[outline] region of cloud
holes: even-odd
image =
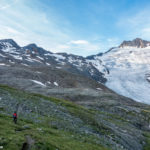
[[[53,49],[58,45],[60,45],[67,41],[71,40],[70,35],[68,35],[67,30],[66,28],[65,33],[63,30],[59,25],[57,17],[52,13],[53,14],[48,14],[42,11],[36,10],[34,8],[29,5],[29,7],[25,2],[24,4],[24,0],[19,0],[21,1],[14,1],[12,2],[17,2],[15,6],[8,9],[6,9],[0,13],[0,25],[1,31],[0,38],[11,38],[17,41],[19,45],[23,46],[30,43],[36,43],[40,46],[44,47],[44,48],[49,50]],[[0,5],[1,7],[7,5]]]
[[[10,27],[6,26],[5,25],[4,30],[6,30],[8,33],[13,34],[19,34],[21,33],[16,30]]]
[[[73,44],[80,45],[85,45],[89,44],[89,42],[85,40],[77,40],[76,41],[72,41],[69,43]]]
[[[53,52],[63,52],[72,53],[85,56],[93,54],[100,52],[100,48],[101,46],[100,44],[96,42],[92,42],[85,39],[77,39],[71,32],[67,27],[62,27],[57,18],[57,15],[56,18],[54,13],[50,14],[50,15],[42,11],[33,10],[33,8],[31,7],[26,6],[23,2],[19,1],[15,6],[8,9],[7,9],[0,14],[0,25],[1,31],[0,38],[4,39],[5,38],[11,38],[15,40],[18,44],[22,46],[26,45],[30,43],[35,43],[43,48]]]
[[[0,25],[1,31],[0,38],[11,38],[15,40],[18,44],[22,46],[26,45],[30,43],[36,43],[40,46],[48,50],[55,52],[65,52],[77,54],[86,56],[94,53],[98,53],[100,50],[100,44],[96,42],[91,41],[93,42],[86,40],[88,39],[82,39],[81,40],[80,35],[76,35],[72,32],[72,28],[67,27],[70,25],[70,21],[62,17],[57,15],[58,14],[53,11],[53,8],[52,11],[50,6],[47,11],[42,11],[45,6],[41,9],[40,10],[36,8],[35,9],[36,4],[34,4],[30,1],[20,0],[19,1],[7,0],[9,1],[11,5],[15,2],[17,3],[11,7],[9,5],[9,9],[6,9],[0,13]],[[4,5],[0,5],[1,7],[4,6],[8,6],[5,4],[10,4],[4,1]]]
[[[88,28],[85,28],[87,34],[82,34],[83,31],[78,28],[78,34],[74,28],[74,23],[73,26],[71,20],[69,20],[59,13],[59,14],[50,6],[45,5],[45,3],[37,0],[31,0],[33,1],[27,0],[0,0],[1,4],[0,2],[0,9],[2,8],[4,10],[0,10],[0,27],[1,30],[0,39],[5,38],[11,38],[15,40],[18,44],[22,46],[26,45],[30,43],[35,43],[45,49],[49,50],[53,52],[63,52],[72,53],[85,56],[95,54],[109,49],[110,47],[115,46],[118,40],[113,37],[105,37],[101,39],[102,33],[94,33],[94,29],[89,32]]]
[[[85,40],[72,40],[70,41],[65,43],[61,45],[56,46],[56,47],[54,51],[57,52],[65,52],[70,53],[70,52],[74,54],[79,55],[85,56],[95,54],[99,52],[100,52],[101,49],[99,48],[101,47],[100,43],[96,43],[95,41],[95,43]]]
[[[0,3],[0,10],[2,10],[6,9],[10,7],[18,1],[19,0],[6,0],[8,1],[4,0],[1,0]]]

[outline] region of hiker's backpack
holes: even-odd
[[[17,114],[15,112],[13,115],[14,118],[17,118]]]

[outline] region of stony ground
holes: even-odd
[[[117,95],[113,92],[103,93],[100,91],[96,91],[89,89],[81,91],[81,89],[73,92],[80,93],[75,105],[75,97],[73,97],[72,102],[49,97],[38,94],[29,93],[11,88],[7,86],[1,85],[0,90],[0,146],[3,146],[3,149],[11,150],[28,149],[42,149],[44,150],[49,149],[70,150],[70,148],[74,150],[102,150],[106,149],[119,150],[150,150],[150,130],[149,126],[150,118],[150,106],[138,103],[124,97]],[[19,121],[17,125],[14,125],[11,117],[14,110],[18,112]],[[86,97],[88,97],[88,92],[91,96],[86,102]]]

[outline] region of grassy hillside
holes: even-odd
[[[77,150],[90,150],[94,149],[99,150],[105,150],[105,148],[99,144],[95,144],[93,140],[93,137],[87,137],[83,135],[80,138],[80,135],[74,133],[61,131],[51,127],[45,124],[37,124],[20,119],[19,120],[18,124],[16,125],[13,123],[11,118],[5,115],[0,115],[0,145],[3,146],[3,149],[8,150],[21,150],[25,144],[26,142],[28,146],[24,146],[25,150],[29,148],[29,147],[33,150],[41,149],[42,150],[68,150],[72,149]]]
[[[148,150],[150,147],[150,138],[149,121],[150,115],[149,106],[145,105],[139,106],[137,105],[129,109],[129,107],[124,108],[120,107],[116,112],[111,110],[113,110],[114,106],[106,103],[103,109],[87,108],[78,105],[71,102],[54,98],[43,96],[43,95],[27,93],[23,91],[17,90],[4,85],[0,85],[0,146],[3,146],[3,150],[30,150],[28,149],[35,150],[39,149],[42,150],[86,150],[123,150],[127,149],[136,150],[141,150],[143,149]],[[18,123],[15,125],[12,121],[12,113],[16,110],[18,113]],[[108,111],[104,110],[105,107]]]

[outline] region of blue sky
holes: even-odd
[[[22,46],[26,45],[30,43],[36,43],[37,45],[42,47],[53,52],[64,52],[76,54],[85,56],[105,51],[112,47],[117,46],[124,40],[131,40],[137,37],[144,38],[142,39],[150,40],[150,0],[0,0],[0,39],[11,38],[15,40],[18,44]]]

